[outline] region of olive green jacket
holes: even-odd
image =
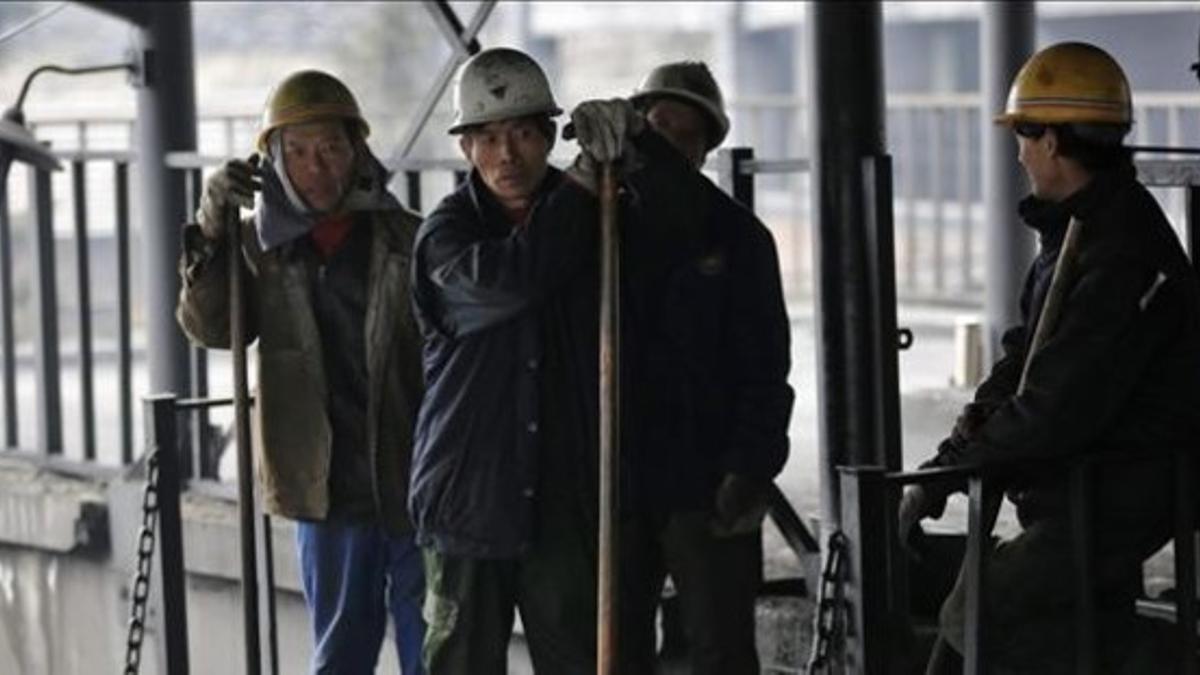
[[[243,224],[247,343],[257,340],[257,387],[253,418],[256,464],[266,510],[274,514],[297,519],[322,520],[330,510],[328,483],[331,454],[331,427],[327,413],[327,395],[321,339],[314,315],[305,263],[297,256],[291,256],[289,243],[267,252],[261,251],[251,221]],[[371,213],[372,239],[367,283],[366,352],[369,386],[366,438],[370,449],[373,483],[361,488],[373,491],[381,522],[395,535],[410,532],[412,528],[406,505],[414,419],[422,396],[421,343],[410,309],[408,285],[412,243],[420,218],[406,210]],[[182,287],[176,313],[181,328],[195,344],[209,348],[230,348],[228,247],[203,238],[197,225],[187,225],[180,265]]]

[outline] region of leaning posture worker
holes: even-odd
[[[1170,672],[1153,665],[1154,648],[1134,614],[1134,599],[1142,593],[1141,563],[1166,543],[1172,530],[1172,450],[1200,448],[1200,296],[1195,273],[1157,203],[1136,179],[1130,150],[1122,144],[1132,122],[1129,85],[1119,65],[1103,50],[1084,43],[1061,43],[1037,52],[1016,75],[1004,113],[995,120],[1013,130],[1032,193],[1017,210],[1040,237],[1040,251],[1030,270],[1021,301],[1022,323],[1003,335],[1005,351],[927,467],[984,464],[1017,459],[1059,460],[1116,451],[1133,457],[1096,465],[1091,472],[1092,562],[1099,668],[1106,673]],[[1016,473],[1006,485],[1023,530],[988,554],[983,589],[986,664],[1009,673],[1073,673],[1077,623],[1068,475],[1062,464],[1043,461]],[[941,611],[941,640],[928,666],[931,673],[960,672],[964,641],[965,586],[962,575]],[[900,532],[905,536],[920,518],[941,516],[949,486],[909,487],[901,503]],[[1042,311],[1057,264],[1063,268],[1061,305],[1056,317]],[[1070,221],[1079,221],[1073,255],[1060,255]],[[1034,354],[1029,349],[1039,321],[1046,321],[1044,342]]]
[[[421,674],[423,567],[406,508],[413,425],[421,397],[420,340],[408,303],[408,268],[419,217],[403,209],[387,189],[388,174],[364,142],[369,129],[351,92],[337,78],[318,71],[300,71],[284,79],[269,97],[257,146],[262,159],[231,160],[209,178],[195,225],[187,226],[180,270],[184,282],[177,311],[178,321],[192,341],[209,348],[229,348],[229,264],[234,260],[249,270],[245,302],[249,340],[258,339],[258,381],[255,442],[266,509],[296,520],[301,575],[313,629],[312,673],[374,673],[389,611],[394,621],[399,658],[404,675]],[[236,224],[246,231],[244,251],[230,252],[226,237],[230,209],[255,206],[254,193],[261,190],[253,220]]]

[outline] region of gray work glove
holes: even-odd
[[[928,490],[921,485],[910,485],[905,490],[901,498],[898,513],[898,529],[897,533],[900,541],[918,560],[921,552],[918,548],[917,543],[924,534],[918,523],[923,519],[928,518],[938,519],[943,515],[946,505],[945,497],[939,498],[930,494]]]
[[[197,221],[204,236],[209,240],[218,241],[224,238],[229,208],[234,207],[252,209],[254,205],[254,192],[261,190],[261,173],[258,168],[259,156],[253,153],[247,160],[235,159],[229,160],[209,177],[206,183],[197,214]]]
[[[717,491],[715,505],[715,516],[712,528],[714,535],[718,537],[752,533],[760,527],[768,508],[767,491],[770,482],[735,473],[726,473]]]
[[[626,155],[631,146],[628,140],[643,132],[646,123],[644,119],[628,100],[619,98],[605,100],[589,100],[578,105],[571,113],[571,123],[564,130],[564,138],[570,139],[572,130],[583,152],[599,163],[614,161]]]

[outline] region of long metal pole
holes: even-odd
[[[141,67],[141,79],[137,84],[138,171],[143,268],[142,287],[150,391],[183,394],[190,391],[187,343],[174,318],[174,310],[179,291],[179,278],[175,267],[181,248],[181,226],[189,217],[184,180],[164,163],[164,155],[169,152],[196,150],[196,133],[191,2],[143,4],[145,22],[135,32]]]
[[[983,8],[981,52],[983,103],[980,125],[983,142],[982,167],[986,253],[985,279],[986,349],[988,362],[994,362],[999,355],[1000,335],[1019,320],[1019,298],[1024,271],[1034,255],[1034,242],[1031,234],[1017,222],[1016,205],[1027,190],[1010,132],[993,124],[993,115],[1004,109],[1010,82],[1033,50],[1035,21],[1035,4],[1028,0],[984,3]]]
[[[883,417],[880,402],[898,392],[885,392],[877,356],[882,348],[896,349],[896,334],[884,335],[878,323],[880,295],[876,276],[865,271],[875,261],[873,223],[867,212],[869,189],[865,184],[864,159],[884,155],[884,125],[882,43],[882,10],[880,2],[811,3],[810,40],[812,71],[810,115],[816,284],[816,306],[819,325],[817,348],[823,528],[838,529],[841,517],[838,465],[889,464],[887,444],[881,445]]]
[[[259,626],[256,542],[256,517],[254,505],[253,470],[251,450],[245,320],[243,297],[242,234],[237,207],[228,209],[226,216],[229,250],[229,269],[231,346],[234,375],[235,432],[237,454],[239,509],[239,534],[242,565],[242,585],[246,672],[255,675],[261,671],[261,658]]]
[[[600,287],[599,458],[599,525],[597,674],[602,675],[617,675],[618,631],[616,594],[618,586],[618,535],[616,525],[618,514],[618,479],[620,423],[619,415],[620,329],[619,284],[619,234],[617,230],[617,181],[613,164],[605,163],[602,170],[599,183],[601,243]]]

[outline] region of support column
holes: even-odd
[[[156,3],[151,11],[146,12],[136,31],[136,58],[141,62],[142,76],[137,84],[137,105],[138,201],[140,215],[143,262],[142,289],[150,392],[190,393],[188,349],[185,339],[175,320],[174,310],[180,287],[176,267],[181,247],[182,224],[192,217],[188,212],[184,177],[170,170],[163,161],[167,152],[196,151],[196,117],[193,57],[191,3]]]
[[[872,465],[899,468],[898,426],[893,418],[897,409],[894,280],[892,269],[890,201],[882,214],[876,199],[889,176],[885,154],[881,2],[811,3],[808,42],[812,67],[810,109],[814,245],[816,249],[816,307],[818,319],[817,349],[823,531],[831,531],[840,524],[839,465]]]
[[[993,124],[992,117],[1004,109],[1011,81],[1033,51],[1036,15],[1034,1],[1015,0],[1010,2],[984,3],[981,30],[982,106],[981,115],[983,160],[982,175],[986,247],[985,288],[985,361],[990,364],[1000,356],[1000,337],[1003,331],[1019,322],[1019,298],[1025,272],[1034,255],[1035,243],[1032,233],[1021,224],[1016,210],[1019,200],[1027,194],[1028,188],[1024,174],[1017,160],[1016,146],[1010,131]]]

